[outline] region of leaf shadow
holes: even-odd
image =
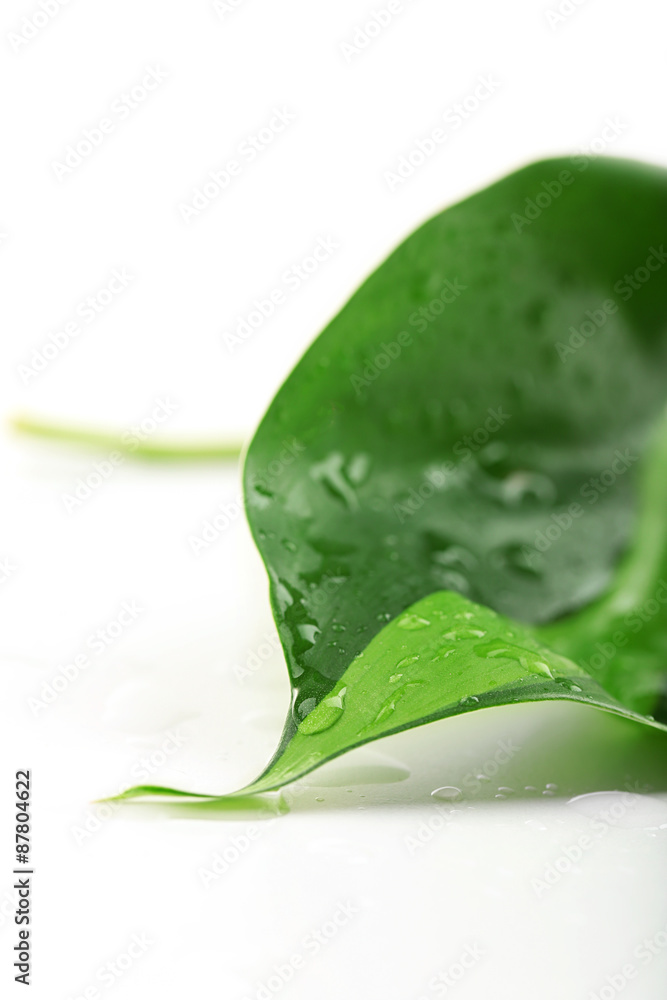
[[[183,801],[132,801],[120,804],[125,816],[135,819],[256,822],[272,820],[286,812],[307,814],[417,808],[437,804],[459,808],[479,804],[504,813],[515,804],[546,808],[554,801],[600,791],[625,791],[647,795],[667,792],[667,739],[664,733],[576,704],[541,703],[488,709],[422,726],[357,749],[331,761],[278,792],[232,799],[225,797]]]
[[[348,755],[345,768],[335,760],[302,780],[313,794],[302,794],[291,804],[294,811],[359,807],[369,808],[421,806],[436,801],[485,802],[501,809],[513,801],[533,802],[563,799],[598,791],[628,791],[641,794],[667,793],[667,739],[664,733],[584,706],[553,704],[504,706],[438,722],[382,740],[382,751],[393,756],[410,774],[398,784],[360,784],[362,768],[354,785],[350,780],[356,750]]]

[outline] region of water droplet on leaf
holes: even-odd
[[[483,658],[506,658],[519,663],[525,670],[553,679],[553,675],[549,666],[545,661],[536,651],[517,646],[499,639],[493,639],[483,644],[475,645],[474,650],[477,655]]]
[[[436,661],[440,659],[447,658],[451,655],[457,652],[456,647],[452,646],[444,646],[435,654],[434,659]]]
[[[470,639],[485,637],[486,631],[481,629],[468,627],[463,627],[451,631],[445,634],[445,638],[456,641]]]
[[[320,631],[316,625],[308,623],[302,623],[297,626],[297,630],[299,634],[304,640],[312,645],[314,644],[317,637],[320,633]]]
[[[573,693],[578,693],[582,692],[583,688],[571,679],[563,677],[559,677],[555,679],[557,683]]]
[[[557,495],[556,487],[550,478],[542,474],[523,471],[516,471],[509,475],[502,483],[502,498],[505,503],[513,506],[525,503],[534,503],[545,504],[554,502]]]
[[[408,614],[402,616],[397,622],[397,626],[403,629],[410,630],[415,630],[422,629],[431,625],[430,621],[415,614]]]
[[[431,795],[435,798],[450,802],[459,801],[463,798],[463,794],[459,788],[455,786],[442,786],[432,791]]]
[[[299,732],[305,735],[312,735],[328,729],[340,719],[344,711],[344,703],[346,688],[342,687],[338,693],[327,696],[306,716],[299,726]]]

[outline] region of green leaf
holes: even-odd
[[[632,162],[577,157],[534,164],[440,214],[419,228],[371,275],[311,347],[275,397],[249,448],[244,473],[249,523],[269,574],[271,601],[289,669],[294,698],[280,746],[267,771],[242,794],[278,787],[353,746],[437,718],[498,704],[547,699],[575,700],[664,728],[667,646],[665,638],[667,450],[663,413],[667,396],[667,256],[663,242],[667,217],[667,173]],[[485,636],[452,639],[466,613]],[[638,499],[639,469],[644,469],[641,504]]]
[[[350,665],[335,686],[301,722],[284,751],[263,776],[247,788],[246,793],[272,790],[301,776],[327,760],[363,743],[432,721],[487,707],[545,700],[568,700],[587,704],[633,720],[649,723],[667,732],[667,726],[644,717],[618,702],[574,662],[542,645],[534,631],[450,591],[438,591],[421,600],[388,624]]]

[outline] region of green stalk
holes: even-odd
[[[576,655],[581,643],[609,634],[622,625],[625,616],[653,596],[664,568],[667,551],[667,520],[664,515],[667,505],[667,409],[656,427],[653,438],[642,461],[639,504],[641,512],[632,546],[619,566],[611,589],[599,599],[569,619],[544,626],[538,630],[544,643],[557,643],[562,652],[567,644],[570,655]]]
[[[128,441],[119,433],[98,431],[56,424],[27,416],[12,418],[10,425],[16,431],[45,439],[59,441],[78,446],[83,445],[99,450],[117,451],[143,459],[154,460],[205,460],[238,458],[242,450],[242,444],[238,442],[222,441],[194,442],[159,439],[155,440],[139,440],[128,432]]]

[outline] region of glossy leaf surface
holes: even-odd
[[[667,176],[663,170],[629,162],[577,157],[534,164],[445,211],[419,228],[370,276],[310,348],[277,394],[249,447],[244,475],[249,523],[269,574],[272,604],[290,675],[294,698],[279,750],[268,770],[249,790],[276,787],[350,747],[429,720],[489,705],[548,698],[578,700],[652,723],[649,714],[664,719],[666,650],[664,601],[667,446],[662,417],[667,396]],[[446,637],[467,612],[487,635],[455,641]],[[405,614],[428,619],[430,626],[405,628]],[[534,655],[546,666],[542,676],[526,666]],[[642,621],[637,631],[626,621],[633,612]],[[501,645],[483,655],[484,642]]]

